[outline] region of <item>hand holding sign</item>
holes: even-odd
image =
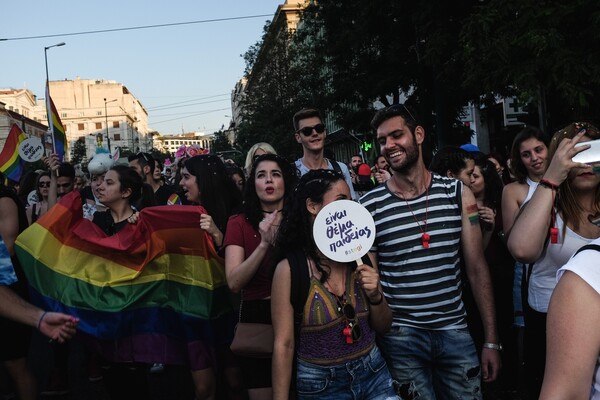
[[[384,300],[379,288],[379,277],[376,270],[362,264],[361,259],[372,247],[375,237],[375,225],[371,214],[359,203],[348,200],[339,200],[330,203],[319,212],[314,222],[313,229],[313,237],[318,248],[326,257],[339,262],[357,262],[356,274],[372,305],[378,305]]]
[[[313,226],[313,234],[315,242],[322,253],[332,260],[340,262],[348,262],[357,261],[370,250],[375,238],[375,225],[371,214],[359,203],[348,200],[339,200],[328,204],[318,213]]]

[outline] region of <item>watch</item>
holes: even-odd
[[[502,344],[490,343],[483,343],[483,348],[494,349],[492,350],[502,351],[503,349],[503,348]]]

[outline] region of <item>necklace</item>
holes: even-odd
[[[426,187],[426,204],[425,217],[423,221],[423,227],[416,217],[409,203],[405,197],[401,196],[405,202],[415,221],[422,233],[421,237],[422,245],[425,249],[429,248],[430,235],[427,232],[428,208],[428,197],[429,183]]]

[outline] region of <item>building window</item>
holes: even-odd
[[[119,141],[121,140],[120,135],[121,134],[115,134],[113,135],[114,139],[114,140]]]
[[[119,121],[113,121],[113,128],[119,128]]]
[[[79,112],[79,117],[84,117],[84,112]]]
[[[67,118],[67,113],[61,113],[61,118]]]
[[[102,123],[98,122],[95,123],[95,128],[99,130],[100,129],[102,129]]]
[[[102,116],[102,111],[97,111],[96,114],[98,116]]]
[[[81,131],[85,130],[85,124],[81,123],[79,123],[78,126],[78,130]]]

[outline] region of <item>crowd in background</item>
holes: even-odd
[[[198,222],[220,254],[231,295],[229,299],[238,321],[272,324],[274,333],[273,355],[260,358],[233,354],[226,343],[209,349],[186,365],[146,364],[107,360],[87,348],[83,367],[91,381],[104,384],[111,399],[160,398],[150,382],[158,375],[179,377],[167,384],[167,398],[283,399],[293,392],[300,398],[440,398],[531,399],[573,398],[573,393],[590,397],[599,389],[594,376],[600,348],[597,334],[585,336],[584,329],[599,331],[596,320],[600,272],[588,272],[599,265],[570,257],[600,237],[600,175],[588,165],[572,161],[573,156],[586,149],[575,144],[600,138],[599,129],[588,123],[571,123],[550,136],[530,126],[518,133],[508,155],[496,151],[486,154],[471,144],[439,148],[426,166],[422,145],[426,132],[412,110],[402,105],[382,109],[373,119],[380,155],[368,161],[361,152],[344,161],[324,157],[326,131],[320,112],[308,108],[297,113],[291,124],[303,157],[286,161],[270,143],[257,143],[249,149],[243,166],[213,154],[184,155],[168,166],[144,151],[130,156],[125,166],[101,151],[90,160],[87,175],[53,155],[44,158],[48,169],[28,172],[10,189],[1,178],[0,201],[9,201],[12,213],[1,202],[0,229],[18,279],[7,284],[27,301],[27,281],[11,246],[18,234],[50,212],[65,194],[79,191],[85,216],[110,237],[129,224],[136,224],[143,208],[173,205],[200,205],[206,210]],[[68,347],[55,329],[71,332],[74,324],[68,315],[51,315],[50,327],[42,314],[37,324],[25,321],[30,327],[2,318],[4,330],[14,341],[2,343],[3,393],[15,392],[19,399],[68,395]],[[316,214],[330,202],[342,199],[360,201],[373,216],[378,234],[369,256],[358,267],[329,259],[319,251],[311,232]],[[50,344],[54,360],[46,382],[35,383],[27,362],[32,325],[58,340]],[[293,302],[297,286],[306,291],[297,305]],[[577,365],[565,352],[571,351],[585,361]],[[561,278],[556,301],[553,296],[559,269]],[[575,290],[588,299],[585,303],[573,299]],[[306,289],[299,283],[297,273],[306,274]],[[598,249],[587,247],[593,260]]]

